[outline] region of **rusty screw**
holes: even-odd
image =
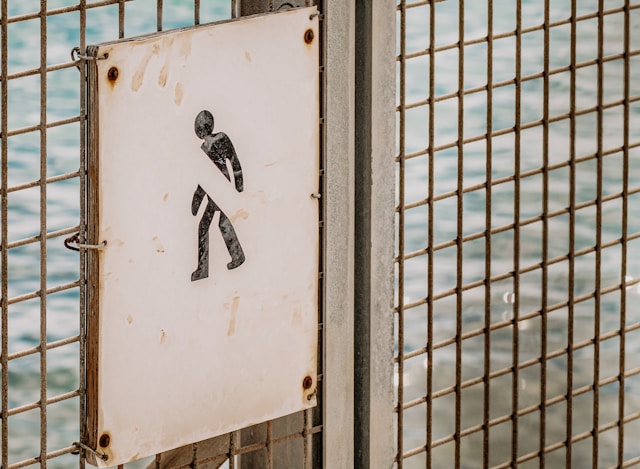
[[[302,382],[303,388],[305,390],[307,390],[311,388],[313,384],[313,380],[310,376],[306,376],[303,380],[303,384]]]
[[[304,40],[306,44],[310,44],[313,42],[314,38],[314,33],[312,29],[307,29],[304,34]]]
[[[107,76],[110,81],[114,81],[117,80],[119,72],[117,68],[118,67],[111,67],[108,71],[108,72]]]
[[[104,434],[100,437],[99,442],[100,447],[105,448],[109,446],[110,442],[110,437],[108,434]]]

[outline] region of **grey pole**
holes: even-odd
[[[355,468],[387,468],[392,466],[394,454],[393,371],[393,304],[395,165],[395,26],[396,5],[394,0],[356,0],[356,142],[355,309],[355,345],[356,349],[355,374]]]

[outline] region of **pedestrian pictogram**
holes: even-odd
[[[193,195],[191,208],[192,214],[196,216],[205,197],[207,198],[207,204],[198,227],[198,262],[196,270],[191,274],[191,281],[207,278],[209,274],[209,238],[210,226],[216,213],[219,213],[218,227],[232,260],[227,265],[227,269],[231,270],[243,264],[245,260],[245,256],[233,226],[228,217],[200,185],[198,185]],[[214,118],[211,112],[203,109],[196,117],[194,126],[197,137],[203,140],[201,148],[227,179],[231,182],[227,162],[231,164],[236,192],[243,192],[243,178],[241,165],[233,145],[229,137],[223,132],[213,133],[214,123]]]

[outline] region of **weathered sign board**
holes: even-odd
[[[86,58],[89,80],[88,223],[87,444],[97,452],[93,462],[102,467],[110,467],[314,406],[317,376],[319,235],[319,31],[315,7],[152,35],[90,47]]]

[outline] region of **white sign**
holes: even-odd
[[[317,376],[319,237],[319,74],[318,21],[314,7],[106,44],[89,50],[99,59],[90,61],[90,114],[90,243],[107,243],[101,250],[90,250],[88,400],[89,442],[108,459],[96,461],[100,468],[120,464],[314,406]]]

